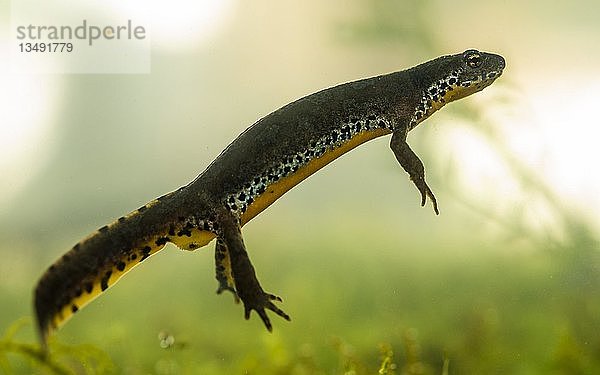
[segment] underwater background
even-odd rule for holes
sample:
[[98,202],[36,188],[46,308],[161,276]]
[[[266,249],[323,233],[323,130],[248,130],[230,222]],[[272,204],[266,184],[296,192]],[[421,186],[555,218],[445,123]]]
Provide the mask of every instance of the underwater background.
[[[595,1],[557,2],[393,1],[212,1],[168,3],[131,1],[125,10],[113,1],[104,5],[113,12],[143,12],[151,21],[151,74],[14,74],[0,61],[0,337],[0,373],[158,374],[600,374],[600,194],[599,149],[600,49],[599,3]],[[32,318],[32,290],[44,270],[74,244],[99,227],[192,180],[243,130],[266,114],[302,96],[339,83],[404,69],[441,55],[461,52],[470,48],[502,54],[508,63],[503,76],[483,92],[445,107],[410,133],[408,141],[425,164],[428,181],[438,200],[441,214],[436,217],[429,203],[422,209],[418,193],[391,153],[386,136],[351,151],[299,185],[243,228],[246,245],[264,289],[283,297],[281,308],[292,316],[291,323],[273,316],[274,333],[267,333],[255,313],[248,322],[230,295],[216,295],[212,244],[191,253],[170,246],[127,275],[50,338],[50,359],[41,360]],[[1,4],[0,25],[6,32],[10,25],[10,3]]]

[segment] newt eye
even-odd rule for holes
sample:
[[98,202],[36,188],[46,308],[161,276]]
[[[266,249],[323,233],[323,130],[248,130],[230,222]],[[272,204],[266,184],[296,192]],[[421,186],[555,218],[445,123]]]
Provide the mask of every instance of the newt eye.
[[478,52],[471,52],[465,56],[466,61],[468,66],[472,68],[477,68],[481,65],[482,61],[481,56]]

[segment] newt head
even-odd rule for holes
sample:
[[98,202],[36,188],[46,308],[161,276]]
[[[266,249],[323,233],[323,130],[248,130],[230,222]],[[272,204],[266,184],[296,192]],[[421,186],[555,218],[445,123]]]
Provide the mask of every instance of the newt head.
[[482,90],[496,80],[502,73],[506,63],[502,56],[470,49],[460,54],[444,56],[422,64],[410,70],[413,81],[417,86],[425,88],[413,115],[409,129],[413,128],[447,103],[460,99]]
[[461,65],[457,70],[458,75],[455,89],[449,91],[445,97],[447,102],[459,99],[479,91],[490,85],[496,79],[501,75],[505,66],[505,61],[503,57],[499,55],[471,50],[466,51],[462,54]]

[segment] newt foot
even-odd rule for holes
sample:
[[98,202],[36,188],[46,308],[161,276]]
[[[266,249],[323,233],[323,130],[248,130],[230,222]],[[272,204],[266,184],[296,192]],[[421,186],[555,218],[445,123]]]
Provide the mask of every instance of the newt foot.
[[269,318],[267,315],[266,310],[270,310],[281,317],[288,321],[292,321],[289,315],[275,305],[272,301],[282,302],[282,299],[278,296],[267,293],[261,290],[260,292],[251,296],[245,296],[242,300],[244,304],[244,314],[247,321],[250,317],[251,310],[255,310],[263,322],[268,331],[272,333],[272,326]]
[[432,191],[427,184],[424,179],[419,177],[412,179],[414,183],[419,191],[421,196],[421,207],[425,206],[427,197],[431,200],[435,214],[439,216],[439,211],[436,199]]

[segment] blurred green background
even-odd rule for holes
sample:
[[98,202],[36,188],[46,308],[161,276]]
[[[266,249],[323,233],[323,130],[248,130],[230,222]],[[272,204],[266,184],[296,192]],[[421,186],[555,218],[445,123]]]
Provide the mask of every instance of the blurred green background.
[[[151,16],[152,74],[143,75],[13,75],[5,69],[0,73],[0,333],[0,372],[17,373],[72,371],[76,373],[171,374],[336,374],[387,373],[410,374],[600,374],[600,195],[598,101],[600,97],[600,34],[598,1],[415,1],[216,1],[132,4]],[[443,54],[457,53],[469,48],[499,53],[508,60],[504,76],[484,92],[448,106],[412,132],[408,141],[425,162],[429,183],[439,200],[441,216],[419,206],[419,195],[388,149],[388,139],[377,139],[349,153],[298,186],[244,228],[246,244],[264,288],[285,298],[281,307],[293,317],[290,323],[274,317],[274,334],[267,333],[256,315],[247,323],[229,295],[216,296],[212,246],[186,253],[170,245],[78,314],[52,340],[54,371],[25,353],[35,341],[31,317],[32,290],[39,276],[52,262],[88,233],[162,194],[190,182],[238,134],[257,119],[292,100],[337,83],[407,68]],[[0,23],[9,25],[9,5],[3,2]],[[116,1],[105,5],[119,11]]]

